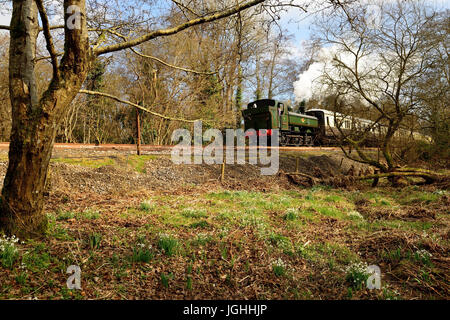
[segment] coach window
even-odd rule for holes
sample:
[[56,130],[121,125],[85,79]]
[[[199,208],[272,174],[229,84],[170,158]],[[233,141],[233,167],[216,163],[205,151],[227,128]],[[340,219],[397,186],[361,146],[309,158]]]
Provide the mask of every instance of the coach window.
[[327,116],[327,125],[330,126],[329,116],[328,118]]
[[350,129],[350,123],[347,119],[344,123],[344,125],[346,129]]

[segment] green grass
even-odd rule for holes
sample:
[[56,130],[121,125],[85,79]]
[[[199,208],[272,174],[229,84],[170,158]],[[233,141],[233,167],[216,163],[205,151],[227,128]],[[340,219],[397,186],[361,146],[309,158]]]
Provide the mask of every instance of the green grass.
[[47,232],[47,235],[61,241],[69,241],[73,240],[73,238],[69,233],[67,228],[50,220],[49,221]]
[[15,279],[19,285],[26,287],[27,285],[27,281],[29,277],[29,276],[26,272],[22,272],[17,275],[16,275]]
[[293,221],[297,220],[299,215],[298,214],[298,210],[291,208],[290,208],[285,212],[284,216],[284,220],[289,221]]
[[283,260],[279,258],[279,259],[273,262],[272,267],[273,273],[274,273],[276,277],[282,277],[286,275],[287,271],[287,266]]
[[211,226],[206,220],[202,220],[202,221],[192,223],[190,226],[191,228],[198,229],[206,229],[210,227]]
[[345,216],[344,212],[334,207],[330,207],[321,205],[319,206],[312,207],[316,210],[321,214],[325,216],[339,218],[344,218]]
[[195,218],[193,219],[205,218],[208,216],[207,213],[208,212],[204,209],[197,209],[187,208],[182,211],[181,215],[187,218]]
[[148,263],[154,258],[154,254],[150,248],[146,247],[142,244],[137,244],[133,249],[132,253],[130,257],[131,262],[136,263]]
[[159,236],[158,245],[159,248],[164,251],[164,252],[167,256],[171,256],[175,255],[178,251],[180,246],[178,240],[169,235],[168,235],[163,234]]
[[[90,158],[56,158],[51,160],[52,162],[57,163],[63,163],[67,164],[93,168],[98,168],[106,166],[120,166],[120,158],[100,157],[96,159]],[[158,157],[154,155],[143,155],[139,156],[135,155],[131,155],[122,161],[126,161],[126,163],[136,171],[140,173],[146,173],[145,167],[147,162]]]
[[358,255],[345,246],[335,243],[327,242],[319,243],[306,244],[306,246],[302,243],[296,244],[296,252],[298,256],[309,261],[323,265],[328,265],[332,270],[336,263],[343,265],[347,265],[353,262],[359,261]]
[[404,260],[405,255],[402,249],[403,248],[397,248],[389,250],[384,250],[381,255],[381,256],[383,259],[384,260],[391,263],[399,263],[403,258]]
[[114,159],[108,158],[90,159],[84,158],[56,158],[51,160],[51,162],[59,163],[63,163],[67,164],[93,168],[98,168],[106,166],[112,166],[116,165],[116,163]]
[[402,195],[399,200],[399,204],[406,205],[411,205],[423,203],[424,204],[429,204],[436,201],[440,199],[441,195],[436,193],[422,192],[413,192],[413,193]]
[[56,220],[59,221],[63,221],[73,219],[75,217],[75,213],[70,211],[66,211],[58,210],[56,213]]
[[[285,221],[284,226],[290,230],[303,231],[312,223],[318,222],[324,218],[329,217],[350,222],[346,227],[352,230],[361,231],[378,231],[387,228],[415,231],[419,230],[423,231],[430,230],[434,225],[430,222],[419,221],[381,220],[370,222],[349,216],[350,212],[356,211],[355,200],[363,198],[368,199],[372,205],[378,206],[401,207],[401,200],[406,196],[416,199],[418,197],[422,199],[421,191],[408,190],[392,193],[381,189],[371,190],[367,192],[357,192],[334,190],[324,187],[318,187],[307,190],[270,192],[264,193],[249,191],[222,191],[209,193],[199,197],[187,196],[174,197],[158,195],[147,200],[155,209],[151,209],[160,222],[171,228],[181,227],[199,229],[206,229],[215,228],[220,226],[228,228],[254,228],[260,237],[265,238],[280,227],[280,219]],[[141,207],[145,212],[148,208]]]
[[89,235],[88,242],[89,247],[91,250],[95,250],[100,248],[103,237],[100,233],[93,233]]
[[[437,201],[444,193],[428,194],[420,189],[351,191],[318,187],[313,189],[297,189],[260,192],[250,191],[217,191],[208,193],[196,192],[174,196],[170,194],[153,194],[137,201],[135,207],[119,211],[117,217],[110,213],[104,216],[94,208],[82,212],[66,207],[49,214],[49,232],[44,242],[28,242],[23,248],[20,244],[17,256],[8,263],[1,264],[0,269],[12,266],[4,274],[10,274],[9,280],[25,295],[35,292],[36,275],[47,273],[56,280],[54,285],[58,287],[68,265],[83,263],[83,280],[87,288],[95,288],[100,282],[92,280],[97,276],[99,265],[109,271],[113,297],[119,299],[131,294],[126,284],[137,280],[143,285],[152,281],[155,286],[169,294],[182,291],[188,298],[205,292],[205,283],[214,283],[218,290],[232,290],[236,292],[251,282],[249,275],[263,278],[276,285],[257,288],[263,293],[255,298],[317,299],[319,295],[313,284],[330,285],[336,297],[396,299],[405,294],[409,299],[411,290],[419,291],[410,286],[399,294],[393,289],[362,294],[366,275],[360,270],[345,269],[358,262],[386,265],[386,270],[399,271],[403,265],[417,272],[404,285],[429,286],[440,279],[442,270],[436,271],[439,253],[432,251],[433,257],[418,249],[429,247],[427,242],[436,240],[428,236],[422,243],[418,240],[409,248],[401,246],[382,250],[384,243],[371,243],[369,256],[363,245],[366,238],[377,240],[372,233],[382,236],[396,232],[419,240],[424,233],[437,238],[435,244],[446,246],[441,235],[433,232],[444,224],[445,215],[436,221],[407,221],[378,218],[373,220],[359,206],[368,206],[370,210],[383,210],[382,206],[402,210],[416,204],[422,205],[426,200]],[[45,278],[43,291],[51,292],[54,298],[74,299],[83,298],[64,291],[55,292],[49,289]],[[15,298],[8,291],[11,283],[0,284],[0,298]],[[364,213],[365,219],[352,219],[347,215],[353,211]],[[125,220],[134,222],[130,228],[123,225]],[[366,203],[354,204],[363,199],[368,199]],[[102,218],[99,222],[82,221]],[[90,299],[95,293],[87,290]]]
[[76,215],[76,218],[82,220],[94,220],[99,219],[101,215],[99,211],[89,210],[85,211],[84,211]]
[[282,248],[286,248],[290,246],[291,244],[291,242],[289,238],[280,234],[275,233],[271,233],[268,238],[268,241],[273,245]]
[[335,203],[343,201],[343,198],[337,195],[329,195],[331,196],[326,196],[324,199],[324,201],[331,203]]
[[39,246],[38,246],[33,249],[35,250],[23,255],[22,262],[26,267],[27,269],[32,271],[35,272],[46,270],[49,268],[52,263],[53,260],[50,254],[43,248]]
[[0,262],[2,266],[6,268],[11,269],[19,257],[19,251],[18,251],[16,243],[17,243],[15,238],[4,237],[0,237]]
[[379,228],[377,229],[382,229],[383,227],[387,227],[393,229],[398,229],[408,231],[426,231],[432,228],[433,226],[433,222],[425,221],[411,221],[395,220],[391,220],[389,221],[377,221],[372,224],[377,227]]
[[137,172],[142,173],[146,173],[145,167],[147,162],[149,161],[157,158],[157,156],[153,155],[142,155],[140,156],[136,155],[132,155],[127,157],[127,163],[137,171]]
[[54,213],[48,213],[47,215],[48,219],[52,222],[59,221],[65,221],[73,219],[82,220],[94,220],[100,218],[101,215],[99,211],[95,211],[91,209],[81,212],[66,211],[59,209]]
[[215,242],[213,236],[206,234],[202,233],[198,233],[195,238],[190,241],[191,245],[196,246],[203,246],[209,243]]
[[172,273],[167,274],[163,273],[162,272],[160,276],[161,278],[161,283],[164,288],[169,288],[169,283],[173,278],[174,277]]
[[186,289],[190,291],[191,289],[192,291],[193,286],[193,282],[192,277],[188,276],[187,275],[186,282]]
[[149,201],[145,201],[141,203],[139,208],[140,210],[148,213],[154,211],[156,207],[155,204],[154,204]]

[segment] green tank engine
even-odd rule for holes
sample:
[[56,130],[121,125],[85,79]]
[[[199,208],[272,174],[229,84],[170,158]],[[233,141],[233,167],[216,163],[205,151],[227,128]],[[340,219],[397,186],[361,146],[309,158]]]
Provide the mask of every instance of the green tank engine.
[[280,130],[280,146],[310,146],[314,145],[316,136],[319,131],[319,123],[318,118],[304,114],[304,110],[295,110],[283,102],[269,99],[260,100],[250,103],[246,109],[242,111],[245,130],[254,129],[259,136],[264,135],[270,137],[275,129]]

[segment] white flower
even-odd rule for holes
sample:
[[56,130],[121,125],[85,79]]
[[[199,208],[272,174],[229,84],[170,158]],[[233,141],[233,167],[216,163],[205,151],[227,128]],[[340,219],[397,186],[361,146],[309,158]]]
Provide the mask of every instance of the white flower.
[[159,233],[158,237],[161,239],[166,239],[171,237],[167,234],[165,233]]
[[426,250],[424,249],[420,250],[417,250],[416,253],[417,256],[423,259],[431,258],[432,256],[432,254]]
[[4,234],[2,238],[0,238],[0,253],[2,253],[8,249],[14,251],[12,252],[17,252],[18,250],[15,246],[19,241],[19,239],[14,236],[8,237],[5,235]]
[[351,273],[354,272],[359,273],[363,273],[361,274],[367,273],[368,264],[364,262],[356,262],[358,263],[353,263],[347,266],[343,271],[347,273]]
[[280,258],[279,258],[271,264],[273,265],[273,266],[285,268],[287,267],[286,263]]

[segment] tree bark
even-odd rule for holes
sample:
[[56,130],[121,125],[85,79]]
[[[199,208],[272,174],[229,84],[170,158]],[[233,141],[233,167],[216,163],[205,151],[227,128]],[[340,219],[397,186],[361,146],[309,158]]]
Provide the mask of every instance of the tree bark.
[[34,0],[15,0],[13,4],[13,12],[10,32],[11,36],[10,45],[10,95],[13,119],[9,155],[9,163],[2,192],[2,200],[0,206],[0,228],[8,234],[13,234],[20,238],[25,238],[41,236],[46,228],[47,220],[43,212],[45,191],[48,169],[57,128],[62,121],[86,77],[90,62],[88,41],[85,16],[85,0],[64,0],[64,7],[66,13],[69,6],[76,5],[80,8],[82,13],[81,28],[73,29],[65,28],[65,35],[66,51],[60,63],[59,70],[61,77],[54,77],[47,91],[38,99],[34,69],[36,53],[36,39],[39,31],[38,16],[38,11]]
[[136,109],[136,130],[137,138],[136,136],[137,148],[137,155],[140,156],[141,154],[141,136],[140,119],[140,113],[139,109]]

